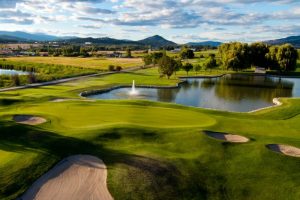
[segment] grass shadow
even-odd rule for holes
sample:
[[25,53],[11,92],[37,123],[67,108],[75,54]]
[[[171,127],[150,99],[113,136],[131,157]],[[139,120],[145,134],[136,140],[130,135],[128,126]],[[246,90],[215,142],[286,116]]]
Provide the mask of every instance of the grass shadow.
[[[38,153],[39,156],[28,167],[21,167],[14,173],[10,174],[8,169],[8,173],[3,176],[7,177],[0,180],[0,198],[14,199],[21,195],[35,180],[46,172],[55,164],[67,156],[78,154],[85,154],[97,156],[105,162],[107,166],[122,166],[129,172],[123,176],[132,180],[131,184],[137,186],[145,183],[138,177],[144,177],[149,185],[147,187],[147,192],[157,199],[166,199],[166,197],[173,197],[180,196],[179,186],[181,174],[179,170],[175,166],[168,162],[138,155],[130,154],[105,148],[99,143],[94,143],[93,140],[90,141],[64,136],[35,127],[17,124],[13,122],[2,122],[0,124],[0,150],[23,153],[28,152]],[[148,140],[156,137],[156,132],[145,132],[140,136],[136,135],[142,131],[140,129],[133,134],[131,133],[123,136],[128,130],[122,131],[114,131],[109,133],[105,133],[97,139],[111,139],[116,140],[122,137],[140,137]],[[119,195],[123,192],[119,190],[123,187],[118,185],[115,194]],[[113,184],[118,184],[118,180],[122,177],[116,176]],[[134,193],[124,194],[127,198]],[[142,188],[139,194],[145,192]],[[160,192],[163,187],[165,192]]]

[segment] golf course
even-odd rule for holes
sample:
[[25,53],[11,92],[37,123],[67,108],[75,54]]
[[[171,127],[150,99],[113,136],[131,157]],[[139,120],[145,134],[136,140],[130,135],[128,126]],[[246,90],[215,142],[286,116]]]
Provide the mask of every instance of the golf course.
[[174,75],[169,79],[158,77],[156,67],[134,71],[81,79],[56,85],[10,91],[0,93],[0,199],[15,199],[23,195],[37,179],[47,172],[63,159],[73,155],[88,155],[97,157],[105,163],[107,170],[107,188],[113,199],[280,199],[300,199],[300,158],[287,155],[267,145],[280,144],[300,148],[300,98],[279,98],[282,105],[265,109],[255,112],[231,112],[185,106],[177,104],[140,100],[97,100],[78,96],[84,91],[99,90],[121,85],[130,86],[134,79],[137,85],[168,86],[176,86],[181,80]]

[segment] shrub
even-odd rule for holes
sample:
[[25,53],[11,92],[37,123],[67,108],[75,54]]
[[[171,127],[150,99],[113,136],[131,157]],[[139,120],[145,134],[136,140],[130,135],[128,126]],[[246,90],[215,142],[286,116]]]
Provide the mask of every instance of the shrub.
[[113,65],[109,65],[108,67],[108,71],[115,71],[115,66]]
[[117,66],[116,69],[116,71],[121,71],[122,69],[122,67],[121,66]]

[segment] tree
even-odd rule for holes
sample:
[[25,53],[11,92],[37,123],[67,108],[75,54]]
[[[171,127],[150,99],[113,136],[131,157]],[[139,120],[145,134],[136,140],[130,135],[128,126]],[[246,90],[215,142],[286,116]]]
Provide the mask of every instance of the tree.
[[296,49],[291,45],[290,44],[287,44],[280,46],[277,52],[276,57],[278,64],[280,68],[280,71],[292,71],[296,69],[297,63],[298,53]]
[[176,72],[180,70],[182,67],[182,63],[180,59],[176,59],[175,61],[174,72],[176,76]]
[[159,60],[164,56],[163,52],[155,52],[151,54],[152,56],[152,62],[154,65],[158,64]]
[[148,54],[143,57],[143,61],[145,65],[149,65],[152,64],[153,59],[151,54]]
[[128,48],[126,50],[126,56],[124,57],[128,58],[132,58],[131,50],[132,49]]
[[28,82],[29,84],[34,83],[36,82],[36,78],[34,72],[33,74],[32,72],[28,74]]
[[201,65],[197,64],[195,65],[194,66],[194,70],[196,73],[197,74],[201,69]]
[[88,57],[89,55],[87,49],[83,47],[80,47],[80,53],[79,54],[84,57]]
[[216,67],[217,67],[217,65],[216,60],[214,56],[209,56],[205,61],[203,64],[203,68],[206,70],[208,69],[212,69]]
[[262,67],[266,68],[267,66],[267,62],[266,55],[269,51],[269,48],[267,44],[260,42],[255,42],[257,43],[252,43],[250,46],[250,54],[251,60],[250,58],[251,65],[258,66],[258,67]]
[[269,52],[266,55],[267,65],[268,63],[269,68],[276,70],[283,71],[292,71],[296,69],[297,63],[298,53],[297,51],[292,45],[288,44],[283,44],[285,45],[277,46],[273,46],[269,48]]
[[184,64],[182,67],[184,70],[184,72],[185,70],[188,76],[188,72],[192,69],[193,69],[193,65],[189,63]]
[[153,64],[154,65],[158,64],[159,60],[164,56],[164,53],[162,52],[153,52],[155,53],[148,54],[143,57],[144,64],[147,65]]
[[169,79],[172,74],[173,74],[175,70],[176,62],[175,60],[166,55],[164,55],[159,61],[159,74],[160,72],[161,76],[165,76],[166,75],[168,79]]
[[189,48],[185,46],[183,47],[182,48],[180,52],[180,55],[181,59],[192,59],[194,58],[194,54],[193,50],[189,49]]
[[218,51],[219,49],[219,54],[221,58],[221,62],[224,68],[236,70],[248,68],[250,67],[250,49],[247,43],[244,44],[239,42],[233,42],[231,43],[226,43],[219,46]]
[[115,66],[113,65],[109,65],[108,67],[108,71],[115,71]]
[[15,74],[11,76],[12,80],[14,86],[19,86],[20,84],[20,79],[18,74]]
[[269,52],[265,55],[267,68],[275,70],[279,70],[279,65],[277,61],[277,57],[276,57],[278,52],[279,46],[272,46],[269,48]]
[[116,71],[121,71],[122,69],[122,67],[121,66],[117,66],[116,69]]

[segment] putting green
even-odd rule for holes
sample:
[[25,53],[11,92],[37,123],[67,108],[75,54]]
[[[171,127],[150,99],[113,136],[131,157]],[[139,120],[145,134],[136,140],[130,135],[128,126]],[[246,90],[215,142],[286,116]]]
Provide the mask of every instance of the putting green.
[[153,127],[171,128],[186,127],[204,127],[213,125],[216,121],[211,117],[205,114],[190,110],[168,107],[143,106],[135,105],[122,104],[122,101],[115,101],[115,104],[96,102],[77,102],[55,102],[40,104],[22,108],[22,112],[26,114],[30,113],[32,114],[36,112],[39,114],[44,114],[49,116],[51,121],[51,125],[58,126],[70,129],[74,129],[83,128],[87,129],[92,128],[102,128],[100,127],[114,124],[128,124]]

